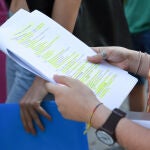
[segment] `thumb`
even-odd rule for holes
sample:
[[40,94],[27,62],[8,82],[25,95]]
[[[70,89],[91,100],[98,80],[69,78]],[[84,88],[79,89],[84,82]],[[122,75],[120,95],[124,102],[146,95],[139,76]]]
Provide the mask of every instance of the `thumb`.
[[57,88],[58,85],[48,82],[45,84],[45,85],[48,92],[54,94],[55,95],[57,91],[58,87]]
[[54,75],[54,79],[57,83],[62,84],[67,86],[71,86],[69,85],[75,82],[73,81],[76,80],[69,77],[61,75]]
[[93,56],[88,56],[87,58],[89,62],[96,63],[101,63],[102,59],[103,60],[101,55],[98,54]]

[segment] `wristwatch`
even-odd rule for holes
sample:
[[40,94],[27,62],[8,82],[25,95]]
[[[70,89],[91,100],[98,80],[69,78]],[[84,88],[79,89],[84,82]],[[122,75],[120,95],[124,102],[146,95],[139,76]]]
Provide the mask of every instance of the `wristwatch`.
[[115,131],[117,125],[120,120],[121,119],[125,117],[126,115],[127,114],[119,109],[115,108],[112,112],[108,119],[106,121],[103,125],[103,126],[97,129],[96,131],[96,135],[98,139],[99,140],[105,144],[110,146],[114,144],[116,142],[116,138]]

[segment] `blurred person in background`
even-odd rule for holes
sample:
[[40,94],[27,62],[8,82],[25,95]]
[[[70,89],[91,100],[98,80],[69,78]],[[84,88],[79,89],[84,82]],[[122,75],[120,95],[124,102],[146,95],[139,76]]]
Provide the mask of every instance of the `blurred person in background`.
[[[38,112],[39,113],[45,116],[46,118],[51,119],[50,115],[42,108],[40,104],[44,100],[54,100],[54,98],[52,94],[48,94],[46,88],[43,88],[46,81],[36,76],[30,72],[20,66],[14,62],[9,58],[7,58],[7,94],[8,92],[6,104],[7,103],[13,103],[15,102],[20,103],[21,109],[21,116],[23,124],[26,130],[27,131],[33,134],[37,133],[36,132],[33,125],[33,120],[38,125],[41,130],[44,130],[44,127],[38,116]],[[28,0],[6,0],[9,10],[9,15],[10,17],[17,11],[21,8],[22,8],[28,11],[32,11],[36,9],[42,12],[53,19],[64,27],[69,31],[71,32],[73,31],[76,20],[76,19],[80,5],[81,0]]]
[[[5,54],[0,51],[0,86],[1,84],[0,88],[0,92],[1,90],[0,95],[0,103],[4,103],[6,99],[6,80],[5,65],[5,58],[6,60]],[[4,0],[0,0],[0,25],[2,25],[6,20],[8,15],[8,11]]]
[[[149,54],[150,54],[150,0],[124,0],[124,5],[125,15],[128,23],[129,29],[132,37],[133,47],[134,45],[133,49],[138,51],[145,52]],[[134,74],[133,75],[138,78],[138,83],[132,91],[129,96],[129,101],[130,109],[133,111],[143,111],[145,107],[145,78]]]

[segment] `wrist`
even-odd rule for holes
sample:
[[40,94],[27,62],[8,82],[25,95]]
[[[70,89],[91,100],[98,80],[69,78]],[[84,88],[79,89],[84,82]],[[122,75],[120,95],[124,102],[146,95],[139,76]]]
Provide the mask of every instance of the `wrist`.
[[109,110],[106,106],[102,105],[102,106],[98,108],[94,114],[91,122],[93,128],[94,127],[96,129],[97,129],[103,125],[106,121],[109,116],[110,116],[111,112],[111,110]]
[[139,63],[140,59],[140,52],[139,52],[132,50],[128,50],[128,60],[129,64],[128,67],[129,65],[128,71],[133,73],[136,74],[138,69],[138,66],[140,62]]
[[126,113],[117,108],[113,109],[113,110],[107,119],[102,126],[99,127],[96,131],[97,132],[95,132],[98,139],[105,144],[109,145],[110,146],[114,144],[117,140],[116,131],[118,125],[121,119],[125,117],[126,115]]
[[128,71],[133,73],[136,74],[140,75],[141,76],[147,77],[150,66],[150,56],[146,53],[142,53],[141,51],[137,52],[138,51],[131,51],[133,50],[129,51],[128,55],[129,61],[129,67]]
[[31,87],[33,88],[31,89],[38,91],[35,93],[40,94],[42,94],[44,96],[48,93],[47,88],[46,90],[45,84],[47,81],[37,76],[36,76],[34,81]]

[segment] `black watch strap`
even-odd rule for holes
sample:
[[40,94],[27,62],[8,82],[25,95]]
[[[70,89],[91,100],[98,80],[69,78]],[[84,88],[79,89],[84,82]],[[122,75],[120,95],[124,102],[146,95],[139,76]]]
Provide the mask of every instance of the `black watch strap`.
[[107,120],[104,124],[100,129],[101,130],[102,130],[108,133],[114,140],[115,142],[116,140],[115,130],[117,125],[120,120],[121,119],[126,116],[126,113],[122,111],[119,109],[115,108],[112,112],[108,119]]

